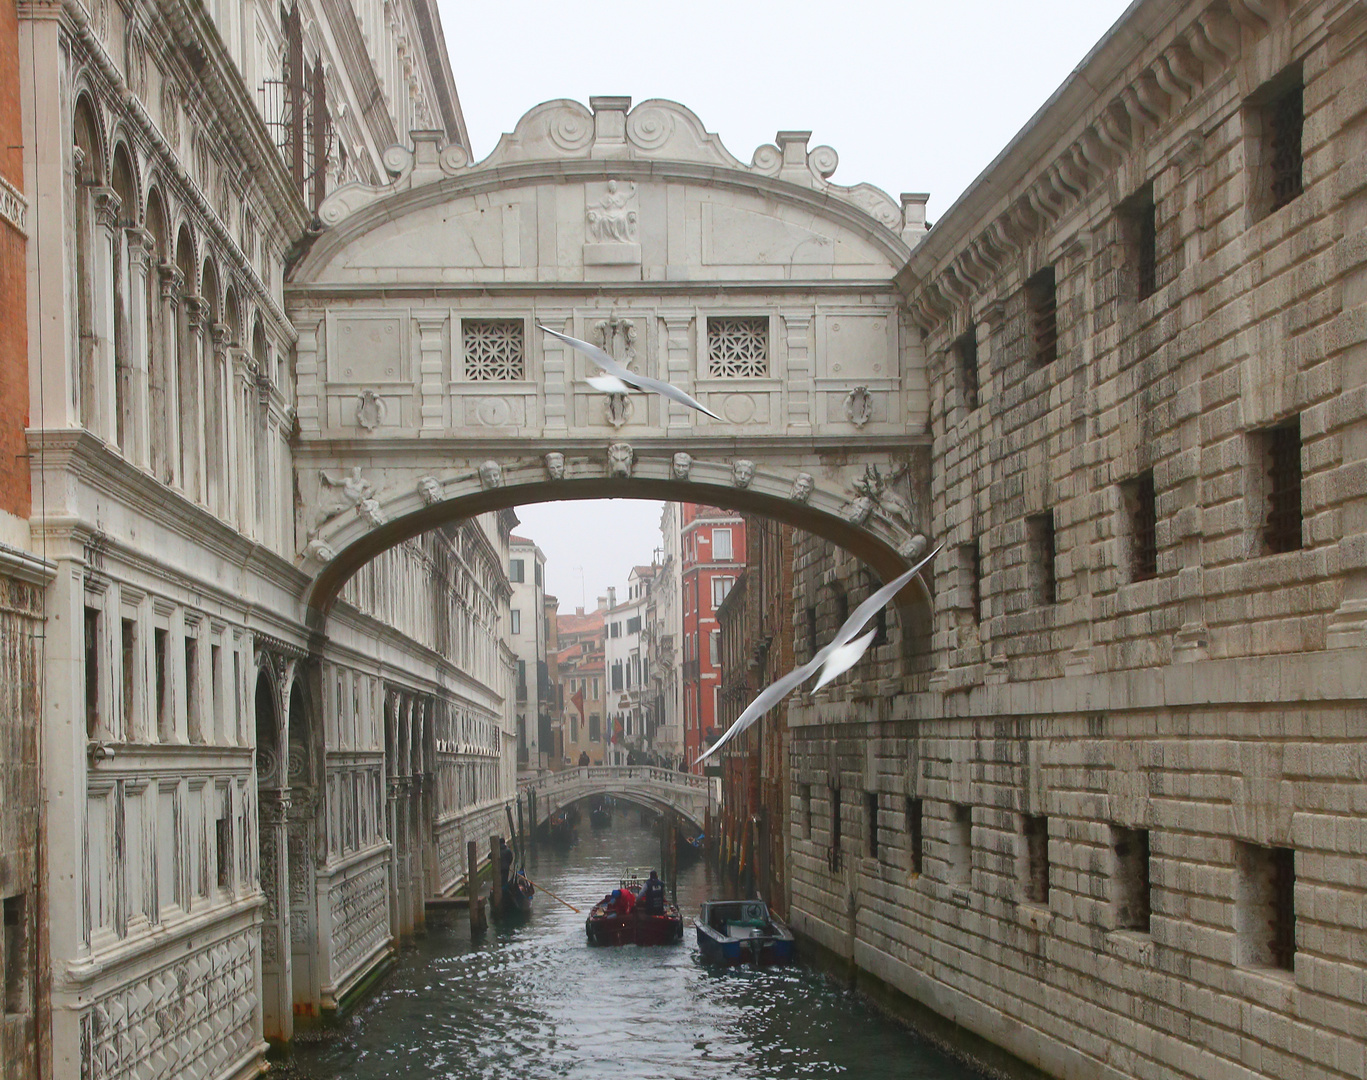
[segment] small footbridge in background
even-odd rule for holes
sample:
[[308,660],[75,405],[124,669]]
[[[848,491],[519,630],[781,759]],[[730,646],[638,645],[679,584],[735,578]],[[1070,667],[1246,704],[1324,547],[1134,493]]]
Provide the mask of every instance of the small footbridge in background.
[[546,821],[553,812],[574,802],[600,795],[609,795],[627,800],[657,811],[673,811],[701,831],[705,830],[709,807],[714,810],[720,805],[719,792],[710,778],[653,766],[580,766],[551,773],[519,784],[520,802],[534,827]]

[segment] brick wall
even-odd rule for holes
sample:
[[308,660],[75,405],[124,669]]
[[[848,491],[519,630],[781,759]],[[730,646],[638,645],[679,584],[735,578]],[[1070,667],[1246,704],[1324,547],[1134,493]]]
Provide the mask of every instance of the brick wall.
[[[30,481],[24,434],[28,418],[29,391],[27,361],[25,236],[0,214],[0,509],[27,518],[30,502]],[[14,189],[22,191],[23,175],[17,16],[14,4],[0,5],[0,177]]]

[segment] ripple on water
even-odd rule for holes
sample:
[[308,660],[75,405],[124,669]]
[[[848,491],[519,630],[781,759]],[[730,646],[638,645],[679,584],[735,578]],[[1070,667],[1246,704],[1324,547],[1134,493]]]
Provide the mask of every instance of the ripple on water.
[[[513,1080],[777,1080],[857,1074],[861,1080],[967,1080],[978,1075],[872,1009],[862,998],[808,968],[717,971],[700,964],[691,924],[681,945],[655,948],[590,948],[584,940],[583,919],[541,892],[527,921],[471,941],[463,919],[438,917],[414,947],[407,949],[379,992],[347,1020],[331,1038],[296,1048],[294,1065],[312,1080]],[[533,850],[528,871],[533,878],[586,912],[611,886],[622,869],[656,862],[658,839],[619,814],[610,831],[581,830],[582,841],[568,852]],[[687,921],[716,886],[701,863],[682,874],[678,898]]]

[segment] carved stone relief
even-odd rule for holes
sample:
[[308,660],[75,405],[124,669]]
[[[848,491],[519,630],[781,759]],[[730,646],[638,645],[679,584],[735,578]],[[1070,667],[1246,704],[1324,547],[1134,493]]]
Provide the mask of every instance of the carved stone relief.
[[563,453],[557,452],[551,452],[544,455],[544,462],[550,479],[554,481],[564,480],[565,475],[565,458]]
[[478,468],[478,474],[482,489],[492,490],[503,486],[503,479],[502,468],[498,462],[491,459],[483,462]]
[[810,473],[800,471],[794,480],[790,495],[790,500],[798,503],[805,504],[809,502],[814,486],[814,479]]
[[355,411],[356,422],[359,426],[368,431],[373,431],[381,425],[385,419],[387,408],[382,398],[374,390],[365,390],[359,395]]
[[872,399],[867,386],[860,385],[852,389],[847,395],[844,401],[844,412],[847,419],[857,428],[862,429],[872,417]]
[[674,479],[685,481],[689,479],[693,460],[692,456],[686,452],[681,452],[674,453],[672,463],[672,474]]
[[741,489],[748,488],[754,477],[755,465],[753,461],[746,459],[736,459],[732,465],[732,476],[734,486]]
[[424,476],[417,481],[417,490],[425,505],[433,505],[443,499],[443,489],[441,483],[432,476]]
[[634,453],[630,445],[625,443],[614,443],[609,445],[607,461],[609,477],[618,478],[630,478],[634,462]]

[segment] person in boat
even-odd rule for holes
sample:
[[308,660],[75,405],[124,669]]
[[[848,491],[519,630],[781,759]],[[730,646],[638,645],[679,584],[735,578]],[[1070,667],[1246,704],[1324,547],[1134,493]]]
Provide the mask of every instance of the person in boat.
[[507,889],[511,878],[514,855],[505,838],[500,838],[500,850],[499,854],[500,866],[500,875],[503,889]]
[[614,889],[611,895],[614,909],[619,915],[630,915],[634,910],[637,900],[636,896],[630,888],[624,888]]
[[639,902],[645,914],[652,915],[662,915],[665,911],[665,888],[656,871],[652,869],[648,879],[643,886]]

